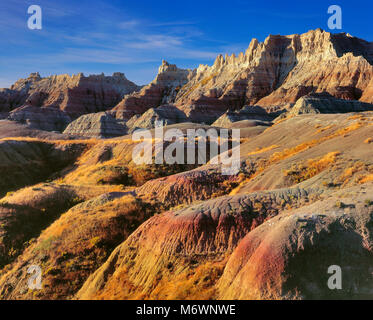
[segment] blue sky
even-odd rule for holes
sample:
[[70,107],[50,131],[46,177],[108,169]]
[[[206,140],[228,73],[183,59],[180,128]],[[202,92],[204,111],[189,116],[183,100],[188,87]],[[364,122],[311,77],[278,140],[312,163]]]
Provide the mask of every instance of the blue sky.
[[[328,31],[327,22],[328,18],[327,9],[332,4],[341,5],[343,12],[343,28],[340,32],[346,32],[373,42],[373,31],[371,20],[373,5],[371,0],[337,1],[268,1],[220,0],[156,1],[139,1],[67,0],[63,1],[43,0],[1,0],[0,7],[0,87],[8,87],[18,78],[26,77],[29,73],[39,71],[43,77],[52,74],[85,72],[85,75],[104,72],[109,75],[117,71],[124,72],[129,79],[139,84],[146,84],[154,78],[162,59],[186,68],[194,68],[201,64],[212,64],[216,55],[244,51],[253,37],[263,41],[268,34],[285,34],[302,33],[319,27]],[[43,30],[28,30],[27,25],[27,8],[33,4],[41,5],[43,15]]]

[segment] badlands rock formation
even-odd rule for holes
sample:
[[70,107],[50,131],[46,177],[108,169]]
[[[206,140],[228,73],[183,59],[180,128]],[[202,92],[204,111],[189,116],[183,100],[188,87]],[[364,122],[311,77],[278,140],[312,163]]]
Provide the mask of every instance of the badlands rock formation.
[[174,101],[176,95],[182,86],[187,83],[191,74],[191,70],[185,70],[177,68],[176,65],[170,64],[166,61],[162,61],[162,65],[159,67],[158,74],[154,80],[148,85],[144,87],[138,92],[125,96],[124,98],[113,110],[117,118],[128,120],[135,115],[139,115],[142,114],[151,108],[155,108],[163,104],[168,104]]
[[10,111],[25,104],[40,107],[50,107],[57,108],[64,111],[73,118],[75,118],[83,114],[107,110],[112,108],[122,99],[124,95],[131,93],[139,89],[139,87],[129,80],[121,73],[114,73],[113,76],[97,75],[91,75],[87,77],[81,73],[73,76],[65,75],[57,75],[43,78],[37,73],[32,73],[28,78],[19,80],[8,89],[2,89],[0,92],[0,112],[5,112]]
[[[52,187],[61,201],[70,195],[79,194],[79,204],[73,202],[67,207],[73,207],[69,210],[65,209],[69,201],[62,202],[65,207],[60,207],[60,210],[64,208],[67,212],[58,220],[58,211],[48,207],[43,211],[35,209],[29,213],[29,223],[34,224],[34,231],[40,229],[40,219],[37,214],[48,215],[49,221],[57,220],[44,230],[43,230],[37,240],[32,242],[30,246],[18,263],[30,265],[42,265],[45,270],[43,277],[43,293],[39,292],[45,299],[61,299],[72,298],[82,285],[88,276],[104,263],[109,253],[144,221],[150,217],[151,212],[137,200],[122,192],[112,192],[88,199],[84,192],[78,192],[69,186],[65,186],[63,191],[61,187],[51,186],[42,186],[43,191],[50,196]],[[0,296],[8,295],[12,299],[32,299],[39,294],[27,289],[27,282],[29,275],[26,268],[22,274],[15,274],[14,270],[22,267],[15,262],[14,269],[7,274],[9,281],[7,285],[0,287]],[[18,225],[26,219],[19,214],[17,218]],[[12,225],[13,229],[5,235],[9,238],[16,226]],[[9,199],[16,204],[20,203],[19,199]],[[71,224],[76,224],[75,230],[70,229]],[[2,217],[2,208],[0,204],[0,217]],[[25,206],[25,211],[31,209]],[[80,263],[84,260],[84,266]],[[58,208],[57,203],[54,208]],[[55,241],[58,237],[59,241]]]
[[57,132],[53,132],[45,131],[29,127],[28,125],[19,123],[19,122],[4,119],[0,121],[0,139],[9,138],[13,137],[14,138],[26,137],[31,138],[48,139],[65,139],[69,137]]
[[[241,194],[209,200],[178,210],[172,210],[147,221],[113,252],[105,264],[89,278],[76,296],[82,299],[126,299],[130,298],[161,299],[209,298],[228,299],[273,299],[366,298],[372,296],[371,262],[373,255],[371,182],[373,169],[366,137],[372,134],[372,119],[367,112],[368,119],[362,121],[352,115],[322,116],[311,121],[308,116],[300,116],[283,122],[268,130],[256,139],[242,146],[242,151],[248,150],[246,161],[249,178],[241,183],[245,186],[260,181],[264,190],[259,192],[247,189],[238,189]],[[191,193],[187,189],[190,182],[177,183],[185,173],[157,182],[152,180],[138,189],[137,194],[141,196],[143,187],[148,195],[160,185],[168,183],[173,195],[179,195],[179,203],[184,201],[182,195]],[[345,285],[341,291],[331,291],[327,286],[329,265],[340,265],[345,275]],[[273,189],[267,182],[281,181],[278,176],[299,175],[303,177],[287,189],[285,178],[282,189]],[[342,146],[346,146],[338,157],[316,157]],[[287,131],[296,133],[299,141],[289,141]],[[241,242],[241,227],[245,226],[250,229]],[[229,220],[234,221],[236,233],[231,235],[232,226],[226,225]],[[321,119],[327,129],[318,131],[317,124]],[[303,160],[308,164],[304,167],[291,165]],[[283,145],[278,149],[269,145],[273,141]],[[359,155],[353,162],[349,160],[354,154]],[[207,190],[212,183],[201,184]],[[329,131],[330,122],[336,127]],[[202,172],[202,168],[191,172]],[[254,145],[263,147],[255,150]],[[343,187],[350,183],[352,188]],[[167,202],[168,196],[161,201]],[[291,148],[292,143],[299,144]]]
[[95,113],[83,115],[69,124],[63,133],[68,135],[85,137],[100,138],[109,138],[121,136],[125,135],[127,132],[127,128],[124,124],[113,117],[109,114],[105,112]]
[[212,66],[200,65],[196,70],[183,70],[163,60],[156,77],[152,82],[141,89],[118,72],[109,77],[102,75],[86,77],[80,74],[74,76],[62,75],[43,78],[37,73],[32,74],[26,79],[19,80],[9,89],[0,89],[0,113],[4,114],[26,103],[33,106],[54,107],[64,111],[73,118],[88,113],[112,110],[114,117],[128,121],[134,116],[140,116],[150,109],[169,104],[173,104],[185,114],[189,121],[211,124],[227,111],[238,110],[247,105],[255,105],[264,107],[275,116],[280,111],[291,108],[299,98],[309,94],[326,92],[337,99],[356,100],[372,103],[373,71],[373,44],[346,34],[333,34],[317,29],[300,35],[296,34],[287,36],[271,35],[262,43],[254,38],[245,53],[241,53],[237,56],[219,55]]
[[252,40],[247,51],[236,56],[219,56],[211,67],[203,65],[193,72],[191,79],[178,93],[176,97],[176,103],[190,118],[195,120],[205,117],[206,121],[211,121],[215,115],[215,119],[229,109],[241,109],[245,104],[264,106],[270,111],[275,111],[295,102],[301,97],[312,92],[327,92],[337,98],[369,102],[371,98],[367,92],[371,90],[369,84],[373,76],[373,44],[346,34],[336,35],[317,29],[301,35],[279,36],[270,36],[261,44],[256,39]]
[[27,125],[31,128],[48,131],[55,131],[62,132],[71,121],[71,119],[66,112],[60,110],[55,108],[51,108],[39,107],[29,105],[25,105],[14,110],[9,113],[8,119],[14,121]]
[[373,104],[373,80],[372,78],[366,89],[364,90],[361,98],[360,101],[368,103]]
[[[182,70],[163,61],[157,78],[138,92],[126,94],[121,84],[128,82],[119,74],[112,77],[58,76],[42,79],[37,73],[0,92],[1,117],[12,117],[14,121],[0,119],[0,299],[337,299],[373,298],[372,262],[373,258],[373,165],[372,58],[372,44],[345,34],[331,34],[318,29],[301,35],[269,36],[263,44],[253,39],[247,52],[237,56],[218,57],[212,67],[202,66],[195,70]],[[139,144],[128,135],[114,138],[138,127],[153,128],[156,121],[162,121],[186,135],[188,129],[217,129],[209,123],[231,129],[240,129],[240,169],[236,174],[223,175],[221,166],[212,162],[208,140],[206,151],[207,164],[136,164],[131,153]],[[28,290],[29,265],[38,265],[42,268],[43,290]],[[342,290],[328,289],[329,269],[333,264],[342,268]],[[54,119],[62,122],[64,113],[76,118],[62,134],[39,130],[57,126]],[[107,110],[115,97],[123,100],[112,110]],[[35,115],[41,111],[46,122],[43,128]],[[163,141],[163,150],[171,144]],[[272,122],[281,113],[281,120]]]

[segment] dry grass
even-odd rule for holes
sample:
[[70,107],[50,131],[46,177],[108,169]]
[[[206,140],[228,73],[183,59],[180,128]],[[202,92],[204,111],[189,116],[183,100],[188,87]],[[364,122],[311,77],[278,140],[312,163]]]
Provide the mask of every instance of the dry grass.
[[312,140],[298,145],[292,148],[288,148],[283,150],[284,151],[276,152],[270,156],[269,161],[271,163],[272,163],[286,159],[295,155],[312,147],[316,145],[321,142],[318,140]]
[[[152,208],[128,195],[123,197],[112,200],[95,199],[81,204],[71,209],[46,229],[40,236],[27,250],[22,256],[21,264],[16,264],[7,276],[17,283],[20,281],[18,274],[23,262],[40,265],[43,271],[43,290],[37,293],[36,298],[55,299],[68,298],[75,294],[82,285],[86,278],[104,262],[115,247],[123,241],[142,223],[153,214]],[[29,294],[27,293],[22,298],[30,299]],[[39,257],[45,257],[41,262]]]
[[307,180],[315,176],[321,172],[335,164],[337,160],[337,158],[340,154],[340,152],[331,152],[327,154],[323,157],[319,159],[310,159],[302,163],[297,164],[293,165],[290,170],[285,171],[285,176],[289,178],[292,183],[299,183],[303,181]]
[[220,278],[224,270],[225,262],[212,262],[208,261],[193,269],[185,272],[174,278],[170,279],[163,279],[152,292],[149,297],[151,299],[184,300],[210,300],[215,298],[216,291],[215,286],[216,283]]
[[359,181],[360,184],[362,184],[373,181],[373,173],[369,174],[360,178]]
[[352,181],[359,184],[365,183],[371,181],[372,176],[373,172],[373,165],[365,163],[361,161],[356,161],[352,166],[345,169],[343,173],[337,180],[340,184],[344,187],[349,183]]
[[280,147],[277,145],[270,145],[272,146],[262,148],[258,148],[254,151],[251,152],[247,154],[248,156],[253,155],[261,154],[262,153],[273,150],[274,149]]
[[[359,129],[365,124],[361,122],[355,122],[342,129],[337,130],[333,133],[318,139],[309,140],[291,148],[287,148],[281,151],[273,153],[268,159],[262,159],[257,161],[256,168],[251,174],[234,189],[232,191],[229,195],[234,195],[240,192],[243,186],[266,170],[270,166],[281,161],[292,157],[300,153],[316,146],[322,143],[327,141],[341,136],[345,136],[349,133]],[[254,153],[265,149],[267,148],[263,148],[253,152]],[[267,129],[267,130],[271,130],[271,127]],[[272,147],[266,147],[269,149]]]
[[362,116],[364,115],[358,114],[351,116],[347,119],[350,120],[360,120],[364,117]]
[[19,255],[28,244],[31,239],[38,236],[42,230],[55,220],[64,212],[73,206],[83,201],[71,187],[49,184],[41,184],[39,185],[22,189],[16,192],[9,194],[0,201],[0,220],[3,222],[1,227],[2,239],[0,246],[0,267],[13,261],[15,257]]
[[240,144],[246,143],[252,140],[251,138],[240,138]]
[[315,135],[320,133],[324,133],[323,132],[331,129],[336,126],[332,125],[330,125],[322,128],[320,128],[317,126],[319,128],[315,133]]
[[364,163],[359,161],[359,162],[354,163],[353,166],[348,168],[344,170],[343,174],[338,178],[338,182],[342,183],[342,187],[343,186],[347,185],[355,174],[357,173],[365,170],[365,165]]
[[[107,283],[105,287],[92,298],[100,300],[150,300],[211,300],[216,298],[216,291],[215,284],[220,279],[227,260],[217,261],[207,261],[194,267],[182,268],[184,270],[175,274],[170,275],[168,270],[155,281],[151,288],[147,288],[135,287],[132,282],[128,279],[126,267],[118,268],[113,276]],[[173,264],[171,268],[178,268]]]
[[303,143],[296,146],[292,148],[284,149],[283,151],[274,153],[269,159],[270,164],[271,163],[286,159],[295,155],[301,152],[309,149],[313,147],[326,141],[330,140],[339,136],[343,136],[350,132],[354,131],[362,127],[363,123],[357,122],[352,124],[345,128],[337,130],[336,132],[331,135],[318,139],[314,139]]

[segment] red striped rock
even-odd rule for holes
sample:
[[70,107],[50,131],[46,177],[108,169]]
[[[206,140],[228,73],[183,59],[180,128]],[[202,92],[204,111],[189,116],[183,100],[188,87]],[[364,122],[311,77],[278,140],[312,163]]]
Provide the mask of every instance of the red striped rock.
[[122,99],[124,95],[131,93],[139,89],[139,87],[129,80],[121,73],[114,73],[113,76],[95,75],[85,76],[81,73],[73,76],[65,75],[56,75],[44,78],[41,78],[38,73],[33,73],[28,78],[18,80],[11,88],[0,91],[0,111],[9,111],[25,104],[40,107],[50,107],[57,108],[66,112],[72,117],[75,118],[83,114],[108,110],[112,108]]

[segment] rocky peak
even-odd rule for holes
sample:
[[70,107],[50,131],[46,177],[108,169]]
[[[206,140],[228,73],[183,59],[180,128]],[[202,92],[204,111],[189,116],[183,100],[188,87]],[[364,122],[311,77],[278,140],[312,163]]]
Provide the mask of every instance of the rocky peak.
[[117,118],[128,120],[134,116],[142,114],[151,108],[156,108],[162,105],[171,104],[174,102],[178,92],[190,79],[194,73],[194,71],[187,69],[180,69],[174,64],[169,64],[167,61],[163,60],[161,66],[159,67],[157,76],[151,83],[145,86],[138,92],[125,96],[123,99],[113,110]]
[[187,69],[182,69],[178,68],[175,64],[169,64],[167,61],[163,60],[161,65],[158,70],[158,73],[156,77],[153,81],[152,83],[156,84],[160,84],[164,86],[177,86],[185,84],[188,79],[188,77],[191,72],[191,70]]
[[124,73],[118,72],[114,72],[112,76],[112,77],[117,78],[123,79],[127,79]]
[[177,71],[178,68],[177,68],[175,64],[169,64],[167,61],[163,60],[162,59],[162,63],[158,70],[158,74],[164,73],[169,71],[173,72]]
[[36,73],[31,73],[28,78],[29,79],[36,80],[40,80],[41,78],[40,74],[38,73],[40,72],[34,72]]
[[362,98],[367,102],[371,100],[366,92],[373,75],[372,63],[373,59],[373,44],[344,33],[338,34],[333,34],[320,29],[315,29],[303,34],[283,35],[269,35],[264,42],[259,42],[256,38],[252,40],[247,50],[237,55],[218,55],[212,66],[200,65],[190,78],[187,84],[178,92],[175,102],[188,116],[191,112],[196,113],[197,118],[208,112],[221,114],[228,110],[236,110],[242,108],[245,104],[265,106],[275,110],[289,104],[293,104],[302,96],[312,92],[321,92],[325,91],[338,98],[355,100]]

